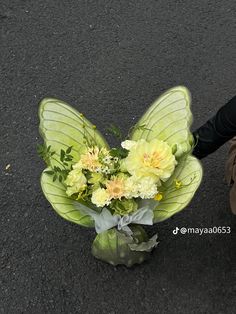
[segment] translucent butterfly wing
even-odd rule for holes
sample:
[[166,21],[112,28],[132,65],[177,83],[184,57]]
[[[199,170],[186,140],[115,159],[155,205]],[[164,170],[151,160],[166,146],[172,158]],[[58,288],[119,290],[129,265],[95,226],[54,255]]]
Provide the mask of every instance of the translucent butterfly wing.
[[53,182],[52,180],[52,176],[47,174],[48,173],[43,172],[41,176],[41,186],[44,194],[46,198],[49,202],[55,211],[63,218],[67,220],[86,227],[94,227],[94,223],[90,216],[82,214],[79,209],[80,202],[76,200],[77,206],[75,206],[75,201],[67,196],[65,187],[62,183],[57,180]]
[[[75,161],[78,160],[86,145],[84,142],[86,136],[87,141],[99,147],[108,147],[108,144],[102,136],[86,118],[73,108],[64,102],[56,99],[47,98],[41,101],[39,109],[40,126],[39,127],[40,133],[43,138],[46,145],[51,147],[51,151],[56,151],[56,154],[51,157],[51,166],[61,166],[60,161],[60,150],[73,146],[71,153]],[[86,226],[93,226],[94,223],[89,216],[80,213],[79,208],[79,200],[77,208],[75,207],[72,199],[68,198],[65,185],[57,180],[53,182],[52,176],[44,172],[43,171],[41,178],[41,185],[45,196],[57,213],[65,219]]]
[[[149,141],[155,138],[166,141],[172,148],[175,144],[177,149],[175,155],[178,160],[177,166],[172,176],[163,184],[164,190],[163,198],[154,211],[154,222],[162,221],[170,217],[184,208],[188,205],[195,193],[201,181],[203,173],[201,163],[194,157],[190,155],[192,149],[193,139],[189,128],[193,120],[190,108],[191,98],[190,94],[187,88],[182,86],[177,86],[167,91],[154,102],[144,114],[135,126],[130,138],[134,140],[145,139]],[[183,181],[184,186],[179,189],[174,189],[174,179]]]
[[[163,185],[163,198],[154,210],[154,223],[162,221],[167,219],[183,209],[189,204],[200,184],[202,179],[203,172],[201,164],[196,157],[195,159],[192,155],[188,155],[181,158],[173,174]],[[175,184],[176,180],[181,183],[181,187],[176,188]]]
[[[39,129],[40,133],[43,138],[45,143],[47,146],[51,145],[51,150],[58,152],[62,149],[66,149],[71,146],[73,146],[71,154],[74,158],[78,160],[80,155],[83,151],[85,146],[85,136],[89,143],[97,145],[99,147],[108,147],[108,144],[99,131],[95,129],[94,125],[87,120],[84,116],[72,107],[64,102],[56,99],[46,98],[41,101],[39,111],[40,124]],[[60,156],[58,153],[53,156],[52,165],[58,165],[58,161],[60,160]]]
[[170,146],[177,145],[177,149],[176,156],[179,157],[184,152],[190,151],[192,136],[189,128],[192,122],[192,116],[190,108],[191,97],[187,87],[179,86],[168,90],[155,101],[144,114],[135,126],[131,135],[131,139],[134,140],[145,139],[149,141],[155,138],[166,141]]

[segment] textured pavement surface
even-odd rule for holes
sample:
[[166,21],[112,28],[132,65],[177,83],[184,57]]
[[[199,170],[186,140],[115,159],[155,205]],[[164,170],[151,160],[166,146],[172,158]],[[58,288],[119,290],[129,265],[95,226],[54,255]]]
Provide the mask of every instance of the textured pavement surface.
[[[53,96],[66,101],[85,114],[103,133],[110,122],[120,125],[123,132],[127,132],[130,127],[158,95],[170,87],[181,84],[186,85],[192,93],[193,129],[199,126],[236,93],[236,4],[234,0],[196,1],[192,0],[106,1],[56,1],[50,0],[27,1],[5,0],[0,2],[0,25],[1,29],[0,56],[0,120],[0,176],[0,314],[30,313],[34,314],[105,313],[109,314],[130,313],[187,313],[234,313],[236,305],[236,217],[230,213],[228,199],[228,188],[224,180],[224,166],[228,144],[203,160],[204,178],[198,191],[188,208],[167,221],[148,229],[151,233],[158,232],[160,243],[148,262],[134,268],[113,267],[94,259],[89,251],[96,232],[65,221],[55,214],[41,192],[39,178],[44,165],[36,153],[36,144],[41,142],[38,132],[38,103],[44,96]],[[231,226],[231,235],[173,235],[172,230],[176,227],[198,227]],[[5,169],[7,163],[11,165],[9,169]]]

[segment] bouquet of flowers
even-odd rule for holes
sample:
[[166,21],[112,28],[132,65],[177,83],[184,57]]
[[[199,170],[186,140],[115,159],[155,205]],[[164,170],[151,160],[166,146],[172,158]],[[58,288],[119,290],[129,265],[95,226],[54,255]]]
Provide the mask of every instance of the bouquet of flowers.
[[154,102],[130,131],[128,137],[116,148],[110,148],[106,141],[98,131],[95,125],[91,124],[83,115],[61,100],[47,98],[41,101],[39,110],[40,124],[40,132],[44,140],[44,145],[39,145],[38,152],[48,166],[41,175],[41,184],[44,194],[56,212],[65,219],[86,227],[94,227],[97,234],[92,246],[92,252],[95,257],[114,265],[123,264],[129,267],[136,263],[141,263],[149,257],[151,251],[157,244],[157,234],[149,239],[142,225],[150,225],[165,220],[181,210],[190,202],[201,181],[202,175],[202,167],[198,160],[191,155],[194,143],[193,137],[189,129],[192,122],[192,116],[190,108],[190,93],[185,87],[179,86],[169,90]]

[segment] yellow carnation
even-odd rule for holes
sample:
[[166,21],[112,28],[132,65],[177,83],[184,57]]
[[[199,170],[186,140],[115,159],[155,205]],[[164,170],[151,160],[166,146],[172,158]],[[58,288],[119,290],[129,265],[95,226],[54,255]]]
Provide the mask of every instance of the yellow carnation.
[[142,177],[130,176],[125,182],[125,196],[126,198],[139,197],[146,199],[153,198],[157,193],[157,185],[153,177],[147,176],[149,177]]
[[98,207],[103,207],[110,204],[109,193],[103,188],[97,188],[92,194],[91,200],[93,204],[94,204]]
[[68,186],[66,192],[68,196],[71,196],[72,194],[80,192],[86,185],[87,180],[86,179],[86,178],[82,172],[81,169],[77,169],[77,168],[69,172],[69,173],[65,181],[65,184]]
[[160,180],[165,181],[170,177],[174,170],[177,163],[175,157],[172,153],[171,147],[165,142],[161,140],[154,139],[149,142],[143,139],[142,139],[138,141],[137,140],[136,145],[131,145],[128,156],[124,159],[123,163],[122,168],[127,170],[131,175],[138,177],[152,177],[156,183],[160,184]]
[[125,181],[125,197],[129,199],[135,197],[139,197],[139,187],[137,183],[137,179],[136,179],[132,176],[130,177],[128,177]]

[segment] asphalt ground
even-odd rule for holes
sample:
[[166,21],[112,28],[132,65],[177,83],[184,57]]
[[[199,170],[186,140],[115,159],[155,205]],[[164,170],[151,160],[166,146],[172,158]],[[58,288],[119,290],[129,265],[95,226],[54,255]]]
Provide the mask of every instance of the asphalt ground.
[[[158,232],[160,242],[149,261],[135,268],[114,267],[94,259],[90,251],[95,232],[65,221],[55,214],[41,192],[39,180],[44,164],[36,154],[36,144],[41,142],[38,131],[38,103],[43,97],[52,96],[66,101],[85,114],[105,135],[107,126],[111,123],[119,125],[125,134],[128,130],[157,96],[167,89],[176,85],[186,85],[192,93],[193,130],[205,122],[222,105],[236,93],[236,4],[234,0],[196,1],[192,0],[106,1],[61,1],[45,0],[31,1],[1,0],[0,5],[0,23],[1,29],[0,60],[0,167],[0,313],[9,314],[27,313],[31,314],[87,313],[106,314],[133,313],[182,313],[235,313],[236,303],[236,217],[230,213],[228,197],[229,188],[224,181],[224,167],[228,144],[203,160],[204,178],[193,200],[185,210],[168,220],[148,229],[150,233]],[[198,227],[209,228],[216,226],[230,226],[231,234],[198,234],[173,235],[172,230],[177,227]],[[10,163],[10,169],[4,169]]]

